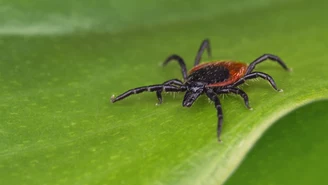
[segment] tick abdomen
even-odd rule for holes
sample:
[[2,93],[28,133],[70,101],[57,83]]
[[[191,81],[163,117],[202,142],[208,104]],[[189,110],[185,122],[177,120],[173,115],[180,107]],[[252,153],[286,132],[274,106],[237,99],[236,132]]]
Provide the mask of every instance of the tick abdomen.
[[225,86],[235,82],[236,81],[246,73],[247,68],[247,64],[242,63],[238,62],[228,61],[216,61],[218,62],[204,63],[196,66],[190,70],[188,78],[188,81],[199,81],[208,83],[207,87],[208,86],[210,87],[219,86]]

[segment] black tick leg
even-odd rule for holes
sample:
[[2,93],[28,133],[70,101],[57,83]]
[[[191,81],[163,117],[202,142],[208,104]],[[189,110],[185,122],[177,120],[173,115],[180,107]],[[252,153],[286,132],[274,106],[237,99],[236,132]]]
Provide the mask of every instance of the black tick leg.
[[284,69],[290,71],[290,70],[284,62],[277,56],[270,54],[265,54],[256,59],[249,65],[247,70],[246,75],[251,73],[254,69],[256,65],[260,63],[269,59],[270,60],[278,62]]
[[219,98],[218,98],[216,93],[214,93],[212,89],[207,89],[206,92],[206,94],[210,100],[214,102],[216,110],[217,110],[218,123],[217,128],[217,133],[218,141],[221,142],[220,138],[221,130],[222,130],[223,116],[221,104],[219,100]]
[[179,86],[183,86],[184,85],[182,81],[177,79],[172,79],[167,81],[166,81],[162,84],[165,85],[175,85],[179,87]]
[[179,64],[181,68],[181,70],[183,77],[184,81],[188,80],[187,79],[187,70],[186,65],[183,59],[179,56],[175,54],[174,54],[170,56],[164,61],[163,66],[167,65],[170,61],[174,60],[178,61]]
[[200,62],[202,55],[206,48],[207,50],[208,56],[211,57],[211,50],[210,43],[208,39],[205,39],[200,46],[200,47],[195,58],[194,66],[197,66]]
[[[183,82],[179,81],[181,80],[175,79],[170,80],[166,81],[162,84],[165,85],[174,85],[178,87],[179,87],[183,86]],[[160,90],[156,92],[156,95],[158,99],[158,105],[162,103],[162,94],[161,96],[162,90]]]
[[257,78],[259,77],[268,81],[274,89],[280,92],[283,90],[279,89],[278,89],[274,80],[271,76],[265,73],[261,72],[255,72],[248,74],[241,78],[233,84],[230,86],[227,87],[235,87],[242,84],[247,80]]
[[[138,94],[146,91],[151,92],[155,92],[153,91],[159,92],[157,91],[174,92],[181,92],[186,91],[186,87],[185,86],[177,87],[168,85],[156,84],[158,85],[154,85],[139,87],[132,89],[129,90],[121,94],[116,97],[112,96],[111,98],[111,102],[113,103],[117,101],[121,100],[129,96],[134,94]],[[162,95],[158,96],[158,98],[160,102],[161,100],[161,96]],[[156,94],[158,95],[158,93]]]
[[220,89],[215,93],[220,94],[224,94],[233,93],[238,95],[242,97],[244,101],[245,105],[248,109],[252,110],[252,109],[249,105],[249,101],[248,96],[244,91],[238,88],[230,87],[232,88]]
[[158,99],[158,101],[157,105],[162,104],[162,94],[161,96],[162,91],[163,90],[159,91],[156,91],[156,95]]

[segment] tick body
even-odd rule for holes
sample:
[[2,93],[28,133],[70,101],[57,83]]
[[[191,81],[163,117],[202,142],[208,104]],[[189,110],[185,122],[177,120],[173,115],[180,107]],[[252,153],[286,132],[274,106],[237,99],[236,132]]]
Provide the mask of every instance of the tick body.
[[216,87],[225,86],[233,83],[242,77],[243,77],[246,72],[247,68],[247,65],[243,63],[230,61],[216,61],[218,62],[204,63],[196,66],[190,70],[187,80],[190,81],[202,81],[210,83],[206,86],[208,87]]
[[183,59],[179,55],[173,54],[166,59],[163,64],[165,65],[172,61],[177,61],[180,66],[183,78],[183,81],[176,79],[172,79],[160,84],[139,87],[137,88],[131,89],[116,97],[112,96],[111,100],[113,103],[123,99],[133,94],[137,94],[146,91],[151,92],[155,92],[159,102],[159,104],[162,103],[162,92],[185,92],[184,98],[182,102],[182,106],[187,107],[191,107],[196,100],[200,95],[205,94],[210,100],[214,102],[214,105],[217,111],[218,122],[217,129],[217,135],[219,142],[222,128],[223,118],[223,114],[221,104],[218,95],[231,93],[239,95],[244,101],[245,106],[250,109],[248,97],[244,91],[237,87],[242,84],[247,80],[257,78],[261,78],[268,81],[275,90],[280,91],[277,87],[275,82],[271,76],[262,72],[255,72],[253,71],[256,65],[269,59],[276,62],[286,70],[289,70],[285,63],[277,56],[270,54],[264,54],[256,59],[248,65],[244,63],[233,61],[224,60],[199,64],[204,51],[207,50],[209,56],[211,56],[211,50],[209,40],[205,39],[202,43],[195,58],[194,67],[187,73],[186,65]]

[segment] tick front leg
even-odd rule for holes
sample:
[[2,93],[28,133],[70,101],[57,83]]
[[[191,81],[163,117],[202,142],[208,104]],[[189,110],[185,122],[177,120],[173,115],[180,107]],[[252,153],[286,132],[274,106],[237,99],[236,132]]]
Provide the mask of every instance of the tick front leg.
[[223,116],[221,104],[219,100],[219,98],[218,98],[216,93],[214,93],[212,89],[208,89],[206,92],[206,94],[210,100],[214,102],[216,110],[217,110],[218,123],[217,128],[217,133],[218,141],[221,142],[220,137],[222,128],[223,120]]
[[[180,87],[184,85],[182,81],[177,79],[174,79],[166,81],[162,84],[165,85],[174,85],[178,87]],[[156,92],[156,95],[158,99],[158,101],[157,105],[160,105],[162,102],[162,94],[161,96],[162,90],[160,90]]]
[[184,85],[182,81],[177,79],[173,79],[171,80],[166,81],[162,84],[165,85],[170,85],[183,86]]
[[[174,87],[176,86],[157,84],[159,85],[153,85],[140,87],[132,89],[129,90],[123,93],[116,97],[114,96],[111,97],[111,102],[113,103],[117,101],[121,100],[129,96],[134,94],[138,94],[146,91],[151,92],[165,91],[166,92],[181,92],[186,91],[186,87],[183,86],[179,87]],[[162,95],[158,96],[159,101],[161,101],[161,96]]]
[[271,85],[276,91],[280,92],[284,91],[282,89],[278,89],[274,80],[271,76],[265,73],[261,72],[255,72],[248,74],[241,78],[236,82],[230,86],[227,87],[235,87],[242,84],[247,80],[257,78],[259,77],[268,81]]

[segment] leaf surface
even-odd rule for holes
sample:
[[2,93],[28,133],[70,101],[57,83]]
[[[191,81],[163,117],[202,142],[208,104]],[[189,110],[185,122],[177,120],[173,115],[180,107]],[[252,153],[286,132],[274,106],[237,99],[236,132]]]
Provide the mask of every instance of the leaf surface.
[[[0,173],[4,184],[89,184],[216,184],[224,182],[237,166],[254,143],[272,123],[292,110],[311,101],[327,98],[328,73],[327,56],[328,43],[326,18],[324,14],[325,0],[310,4],[304,1],[276,2],[264,1],[252,1],[248,5],[223,1],[214,6],[213,2],[199,4],[195,1],[187,5],[177,3],[172,9],[169,2],[150,4],[143,0],[139,5],[128,4],[124,9],[122,4],[86,5],[86,1],[72,2],[71,6],[65,6],[61,3],[47,4],[40,1],[15,7],[8,0],[6,8],[29,11],[37,8],[22,21],[22,15],[13,13],[13,21],[1,20],[4,24],[1,28],[0,87]],[[114,104],[109,103],[109,98],[131,88],[151,84],[155,84],[181,76],[178,64],[171,64],[164,68],[159,65],[168,55],[176,53],[182,56],[190,69],[200,42],[205,38],[211,38],[213,58],[202,57],[204,61],[227,59],[240,60],[248,63],[264,53],[271,53],[279,56],[294,70],[288,73],[275,63],[268,61],[258,66],[256,70],[266,72],[274,78],[279,88],[285,89],[283,93],[276,92],[263,80],[250,82],[241,88],[248,93],[253,111],[246,110],[239,96],[220,96],[224,114],[224,123],[222,137],[223,143],[219,144],[216,138],[217,117],[213,104],[209,104],[206,98],[202,96],[190,109],[181,107],[182,94],[164,95],[164,104],[156,106],[156,94],[148,93],[140,94]],[[62,21],[67,19],[71,27],[67,28]],[[117,10],[115,15],[105,7]],[[197,6],[202,13],[194,12]],[[181,15],[178,7],[184,7]],[[83,22],[89,26],[83,27]]]

